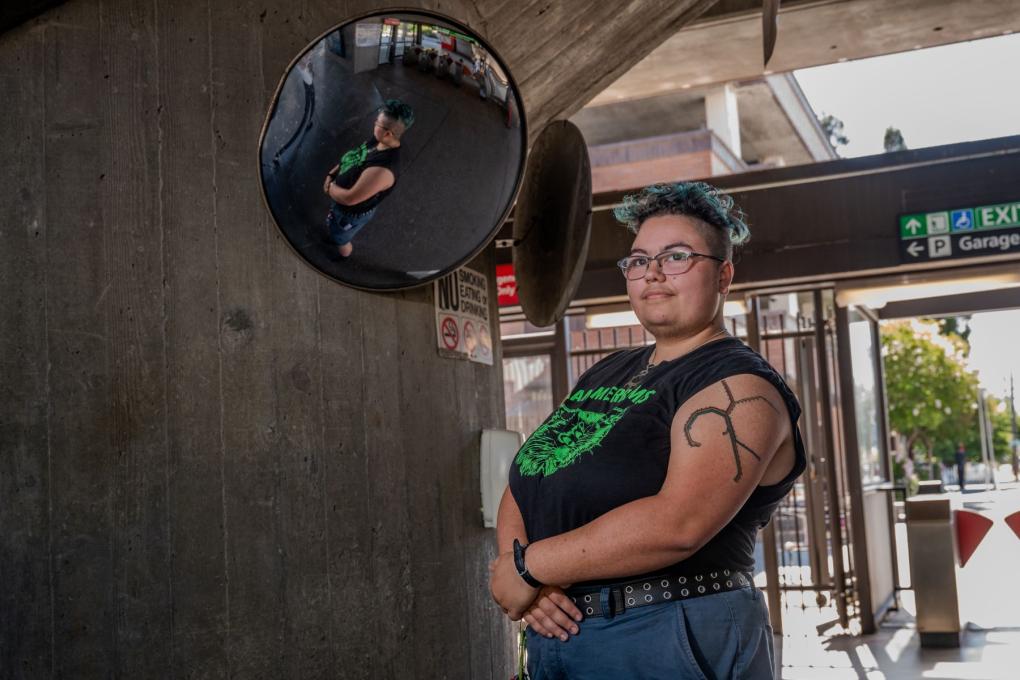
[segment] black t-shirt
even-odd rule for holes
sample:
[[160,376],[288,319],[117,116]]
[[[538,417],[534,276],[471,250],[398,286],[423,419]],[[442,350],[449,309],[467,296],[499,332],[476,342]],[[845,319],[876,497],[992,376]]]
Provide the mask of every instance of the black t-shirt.
[[[653,346],[613,353],[585,372],[570,395],[519,449],[510,471],[510,489],[522,513],[529,541],[536,541],[579,528],[620,505],[658,493],[665,481],[671,448],[671,428],[674,415],[683,403],[709,385],[738,374],[756,374],[773,384],[784,400],[793,426],[796,460],[790,473],[779,484],[757,487],[730,523],[693,555],[678,564],[655,571],[694,574],[721,569],[752,571],[755,538],[806,466],[804,446],[796,424],[802,410],[783,379],[761,356],[736,339],[728,338],[705,345],[677,359],[659,363],[631,390],[623,387],[647,365]],[[747,466],[749,455],[741,461]]]
[[345,189],[349,189],[353,187],[365,169],[374,166],[386,168],[392,172],[394,177],[394,184],[388,188],[355,205],[344,206],[345,211],[354,214],[364,213],[375,207],[387,196],[391,193],[396,184],[399,166],[399,153],[400,147],[377,150],[378,141],[373,137],[347,152],[340,159],[338,173],[334,180],[337,185]]

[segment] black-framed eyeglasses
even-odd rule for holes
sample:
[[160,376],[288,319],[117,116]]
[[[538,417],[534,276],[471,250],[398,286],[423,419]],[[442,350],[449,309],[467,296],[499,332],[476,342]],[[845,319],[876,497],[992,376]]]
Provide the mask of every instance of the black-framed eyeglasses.
[[727,260],[716,256],[683,250],[668,250],[654,256],[642,255],[633,255],[622,258],[617,264],[625,277],[630,280],[636,280],[644,277],[652,260],[656,261],[661,272],[665,275],[678,275],[687,273],[693,266],[695,257],[704,257],[722,263]]

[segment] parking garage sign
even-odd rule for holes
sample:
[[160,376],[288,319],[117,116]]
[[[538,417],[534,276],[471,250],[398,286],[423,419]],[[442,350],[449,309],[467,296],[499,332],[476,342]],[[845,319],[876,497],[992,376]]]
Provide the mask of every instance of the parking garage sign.
[[900,257],[903,262],[920,262],[944,259],[955,259],[1020,253],[1020,201],[993,205],[959,208],[933,212],[907,214],[899,217]]

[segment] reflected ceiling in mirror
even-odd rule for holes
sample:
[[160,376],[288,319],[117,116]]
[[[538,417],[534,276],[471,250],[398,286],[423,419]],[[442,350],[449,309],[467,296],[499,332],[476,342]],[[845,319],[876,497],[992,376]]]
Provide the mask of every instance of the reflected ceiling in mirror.
[[491,240],[508,212],[521,179],[526,148],[525,122],[518,92],[508,70],[491,48],[465,27],[437,14],[400,12],[375,14],[349,21],[314,42],[295,59],[281,81],[262,130],[259,148],[262,187],[269,210],[288,243],[309,265],[334,280],[362,289],[393,290],[423,285],[467,262]]

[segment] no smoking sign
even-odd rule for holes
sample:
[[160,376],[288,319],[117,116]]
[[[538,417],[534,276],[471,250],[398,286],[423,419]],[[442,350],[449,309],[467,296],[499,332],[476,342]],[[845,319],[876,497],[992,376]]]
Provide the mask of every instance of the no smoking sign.
[[459,332],[456,320],[453,317],[447,316],[442,319],[441,326],[441,336],[445,348],[452,351],[456,349],[459,343]]
[[489,319],[489,294],[490,279],[480,272],[467,268],[461,268],[435,281],[433,286],[435,309],[435,341],[440,355],[449,358],[464,359],[493,366],[492,335]]

